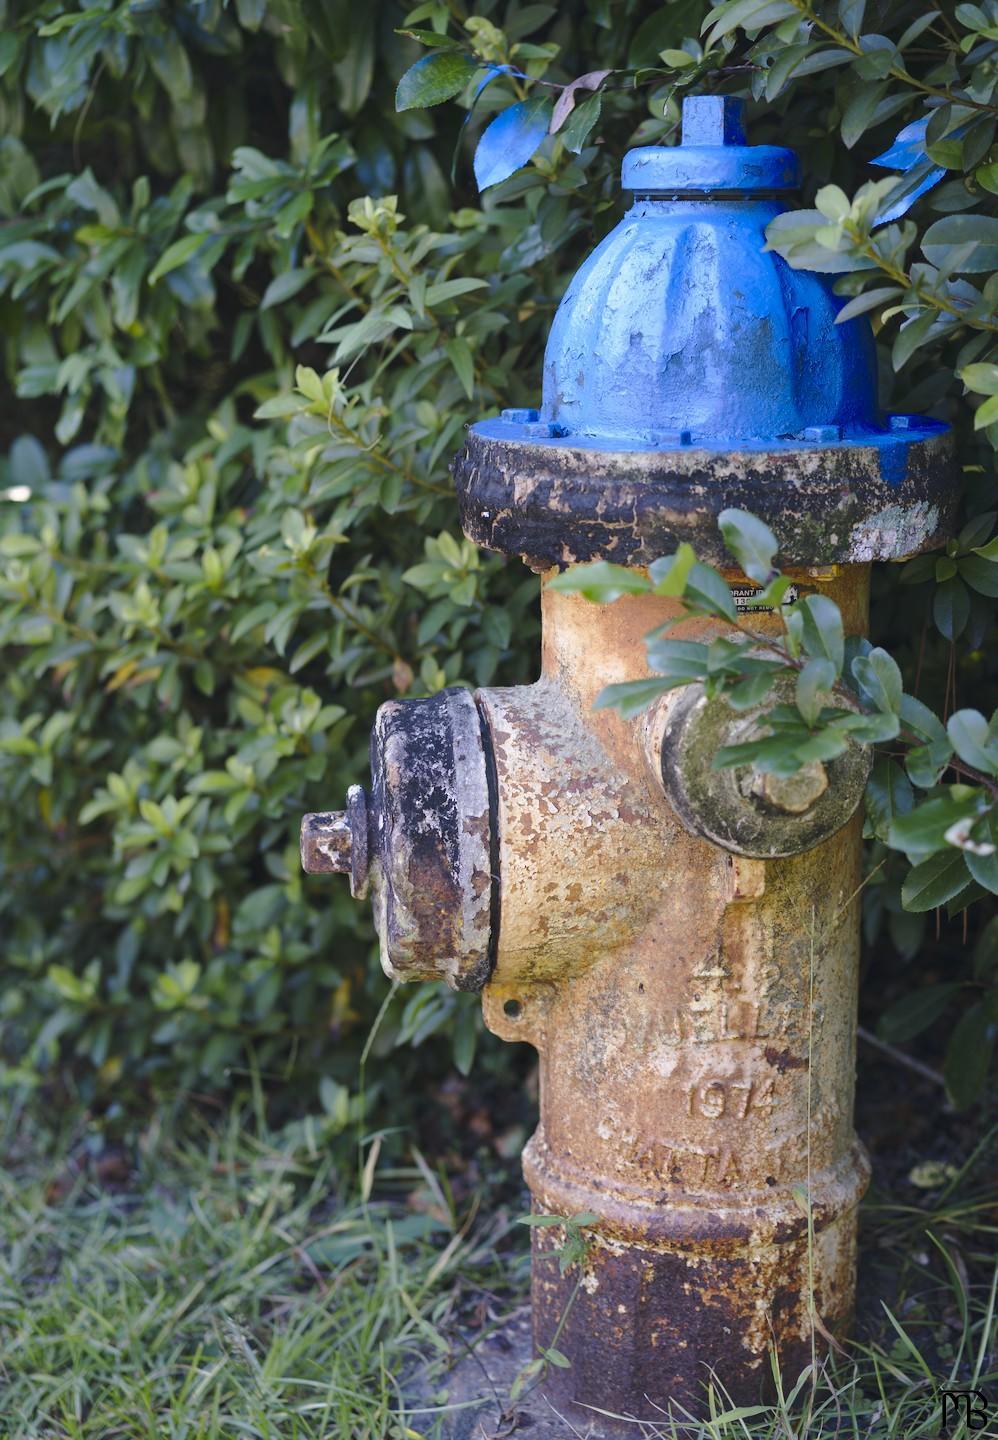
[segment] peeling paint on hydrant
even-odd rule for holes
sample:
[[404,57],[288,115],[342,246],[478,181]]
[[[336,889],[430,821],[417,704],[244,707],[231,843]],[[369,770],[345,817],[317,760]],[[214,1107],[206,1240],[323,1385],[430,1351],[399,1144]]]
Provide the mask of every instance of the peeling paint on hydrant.
[[[774,1346],[788,1387],[826,1335],[848,1327],[854,1292],[856,1213],[869,1168],[852,1128],[859,921],[861,799],[871,755],[858,745],[784,786],[709,766],[715,751],[756,723],[692,686],[672,692],[636,721],[592,706],[605,684],[646,675],[645,633],[682,615],[678,602],[645,594],[597,607],[545,584],[565,564],[598,557],[641,566],[690,539],[700,558],[724,565],[715,516],[730,505],[760,513],[781,539],[780,560],[802,594],[819,590],[839,603],[848,634],[866,633],[870,561],[902,558],[946,539],[955,513],[950,432],[931,418],[880,416],[865,320],[835,325],[839,302],[824,277],[792,270],[762,247],[764,227],[796,183],[797,158],[784,149],[746,144],[737,101],[692,96],[685,101],[682,145],[632,151],[623,165],[634,206],[574,277],[551,328],[542,407],[474,424],[453,469],[466,533],[485,546],[520,556],[542,573],[543,665],[537,683],[383,705],[374,724],[371,798],[354,786],[346,814],[307,816],[302,835],[306,870],[349,870],[354,894],[372,891],[385,971],[400,979],[443,979],[456,988],[481,991],[486,1024],[504,1039],[529,1041],[539,1053],[541,1117],[523,1166],[538,1211],[597,1216],[582,1272],[559,1273],[560,1227],[535,1227],[532,1300],[536,1345],[556,1344],[572,1363],[545,1376],[545,1397],[592,1437],[634,1433],[586,1407],[652,1421],[674,1404],[701,1409],[704,1381],[715,1373],[736,1403],[753,1403],[766,1388]],[[687,617],[671,633],[707,637],[717,622]],[[753,614],[759,632],[779,630],[775,614]]]

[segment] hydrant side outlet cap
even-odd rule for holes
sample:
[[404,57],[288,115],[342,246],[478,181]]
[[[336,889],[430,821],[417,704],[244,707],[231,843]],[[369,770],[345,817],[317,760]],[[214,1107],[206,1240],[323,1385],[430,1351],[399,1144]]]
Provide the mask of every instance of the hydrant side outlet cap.
[[[768,860],[800,854],[828,839],[850,820],[860,805],[872,764],[872,750],[849,740],[841,754],[782,778],[748,767],[715,769],[713,759],[722,747],[763,738],[769,731],[765,726],[766,704],[735,712],[722,697],[707,699],[702,684],[696,683],[670,693],[661,703],[665,711],[660,753],[649,758],[660,767],[661,784],[685,829],[736,855]],[[774,683],[775,693],[783,701],[793,700],[794,680],[779,675]],[[843,690],[826,700],[855,710],[855,701]]]
[[375,857],[372,881],[383,968],[397,980],[444,980],[454,989],[476,991],[486,983],[492,966],[492,921],[497,903],[497,876],[493,858],[493,820],[488,765],[479,713],[470,692],[455,687],[427,699],[387,702],[377,712],[371,743],[373,834]]

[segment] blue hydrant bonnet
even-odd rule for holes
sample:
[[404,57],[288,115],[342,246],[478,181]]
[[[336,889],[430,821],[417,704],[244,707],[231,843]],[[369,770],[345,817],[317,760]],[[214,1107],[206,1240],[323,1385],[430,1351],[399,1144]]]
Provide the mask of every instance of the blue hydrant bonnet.
[[918,554],[949,533],[956,501],[950,428],[928,416],[884,415],[879,408],[873,336],[865,315],[838,324],[843,303],[829,275],[793,268],[766,246],[766,226],[789,206],[799,175],[797,157],[788,148],[747,144],[739,99],[721,96],[687,96],[683,102],[681,144],[634,149],[624,158],[622,182],[634,196],[630,209],[576,271],[558,307],[546,345],[542,403],[475,424],[455,467],[464,531],[488,548],[521,555],[538,568],[600,556],[642,565],[689,539],[702,558],[724,562],[715,517],[726,504],[750,510],[774,526],[784,564],[859,562]]
[[793,268],[766,247],[766,226],[787,207],[786,192],[798,183],[798,159],[789,149],[746,144],[740,99],[694,95],[683,102],[681,144],[632,150],[623,161],[624,184],[635,192],[634,204],[574,275],[556,312],[545,353],[542,419],[581,439],[633,446],[685,443],[733,448],[820,440],[826,444],[871,436],[886,429],[879,422],[872,334],[866,318],[837,324],[842,303],[827,276]]

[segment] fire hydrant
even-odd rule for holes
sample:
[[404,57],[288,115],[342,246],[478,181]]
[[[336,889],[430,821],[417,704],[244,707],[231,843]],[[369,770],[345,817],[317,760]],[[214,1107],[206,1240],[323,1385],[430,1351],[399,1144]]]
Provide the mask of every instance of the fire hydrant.
[[[739,100],[702,96],[685,100],[681,145],[631,150],[622,167],[633,206],[577,272],[557,311],[546,350],[542,406],[473,424],[454,470],[465,534],[485,547],[521,557],[542,574],[543,662],[537,683],[383,704],[373,726],[371,796],[352,786],[346,812],[305,816],[302,851],[306,871],[349,870],[354,895],[373,894],[384,969],[397,980],[436,980],[481,993],[486,1025],[503,1039],[528,1041],[539,1052],[540,1122],[522,1161],[537,1212],[592,1216],[584,1260],[560,1274],[557,1227],[534,1228],[532,1304],[535,1346],[556,1348],[570,1363],[547,1366],[540,1386],[551,1407],[587,1435],[633,1434],[606,1414],[661,1421],[675,1404],[697,1413],[712,1375],[737,1404],[757,1401],[771,1375],[771,1351],[790,1379],[849,1321],[854,1296],[856,1212],[870,1169],[853,1129],[862,796],[871,754],[860,745],[786,783],[745,770],[712,770],[717,747],[745,737],[755,718],[692,685],[670,692],[634,721],[593,705],[604,685],[647,675],[645,634],[684,613],[679,602],[643,593],[600,606],[546,585],[567,564],[598,559],[643,567],[684,540],[724,571],[759,634],[779,633],[779,616],[754,604],[756,587],[734,572],[717,533],[717,513],[734,505],[769,523],[798,594],[821,592],[839,603],[848,635],[866,633],[871,561],[907,558],[949,536],[955,507],[950,431],[937,421],[878,412],[872,339],[864,319],[835,324],[841,305],[825,276],[791,269],[765,246],[764,230],[798,184],[798,157],[784,148],[746,144]],[[687,617],[671,633],[708,638],[720,622]]]

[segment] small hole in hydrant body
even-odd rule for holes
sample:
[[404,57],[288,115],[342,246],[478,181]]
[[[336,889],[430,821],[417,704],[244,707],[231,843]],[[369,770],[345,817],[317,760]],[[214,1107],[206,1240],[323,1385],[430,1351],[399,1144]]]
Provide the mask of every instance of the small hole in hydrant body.
[[519,1019],[522,1014],[522,1006],[520,1001],[516,999],[510,998],[505,1001],[503,1007],[504,1014],[511,1019]]

